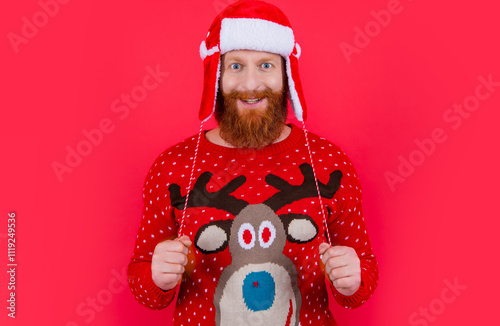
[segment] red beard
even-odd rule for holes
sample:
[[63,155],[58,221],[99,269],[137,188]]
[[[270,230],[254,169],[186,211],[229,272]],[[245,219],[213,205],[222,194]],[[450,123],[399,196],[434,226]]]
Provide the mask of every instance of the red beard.
[[[282,132],[286,122],[287,114],[287,101],[286,92],[282,91],[274,93],[268,89],[260,92],[242,92],[234,91],[228,94],[218,93],[218,95],[215,112],[215,117],[220,129],[220,135],[223,140],[235,147],[240,148],[253,148],[260,149],[265,146],[271,144],[278,139]],[[267,97],[268,105],[265,109],[246,110],[242,113],[238,113],[237,104],[238,99],[261,98]]]

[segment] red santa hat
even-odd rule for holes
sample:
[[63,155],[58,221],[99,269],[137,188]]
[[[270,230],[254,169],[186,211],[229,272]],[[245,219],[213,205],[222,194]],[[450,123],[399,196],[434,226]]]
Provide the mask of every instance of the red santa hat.
[[240,0],[225,8],[215,19],[210,28],[206,38],[200,45],[200,55],[204,64],[204,85],[199,118],[203,121],[209,119],[215,109],[220,73],[220,57],[227,52],[234,50],[250,50],[270,52],[281,55],[286,60],[286,71],[288,82],[288,96],[296,118],[300,121],[306,121],[306,108],[298,68],[298,62],[301,52],[300,46],[295,40],[294,34],[288,19],[278,7],[262,1],[248,0]]

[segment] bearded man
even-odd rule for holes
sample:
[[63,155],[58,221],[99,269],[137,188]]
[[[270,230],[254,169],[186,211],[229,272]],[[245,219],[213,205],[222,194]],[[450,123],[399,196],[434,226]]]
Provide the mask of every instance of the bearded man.
[[[346,308],[358,307],[371,297],[378,283],[378,269],[364,221],[361,204],[361,187],[355,169],[346,155],[337,146],[305,129],[306,108],[298,72],[299,47],[287,18],[277,7],[261,1],[242,0],[230,5],[217,16],[200,48],[205,68],[204,90],[200,112],[202,123],[199,133],[166,150],[157,158],[148,174],[144,187],[144,213],[138,233],[134,252],[128,271],[130,288],[138,301],[150,309],[162,309],[170,304],[178,291],[178,299],[174,314],[174,325],[337,325],[329,309],[327,290],[329,286],[336,301]],[[288,100],[303,129],[287,123]],[[203,132],[203,124],[213,113],[219,127]]]

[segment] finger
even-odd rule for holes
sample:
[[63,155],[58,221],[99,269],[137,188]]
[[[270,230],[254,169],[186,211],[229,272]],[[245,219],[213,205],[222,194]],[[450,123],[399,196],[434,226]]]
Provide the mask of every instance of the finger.
[[345,277],[339,278],[333,281],[332,282],[336,289],[348,289],[352,288],[355,284],[356,282],[356,278],[353,276],[348,276],[350,277]]
[[[157,245],[155,249],[155,253],[159,253],[174,252],[182,253],[185,255],[189,254],[188,253],[188,247],[181,242],[182,241],[175,239],[177,240],[169,240],[162,242]],[[182,239],[185,241],[187,240]]]
[[330,258],[324,262],[326,274],[330,275],[331,271],[335,269],[344,267],[349,266],[349,261],[343,257],[333,257],[335,258]]
[[325,250],[329,250],[327,249],[331,247],[330,246],[329,244],[324,242],[319,245],[319,254],[322,255],[327,251]]
[[333,281],[342,278],[349,277],[353,276],[353,273],[349,266],[343,266],[341,267],[333,268],[330,272],[329,274],[330,278]]
[[162,255],[159,256],[159,260],[165,263],[177,264],[185,266],[186,265],[188,261],[187,257],[184,253],[174,252],[167,252]]
[[152,269],[155,273],[160,274],[176,274],[180,275],[184,273],[185,269],[183,265],[176,264],[164,263],[164,264],[152,266]]
[[[344,253],[344,249],[340,248],[337,246],[334,247],[332,247],[328,248],[322,256],[322,260],[325,265],[327,265],[330,260],[334,259],[338,265],[331,267],[336,267],[345,265],[347,262],[348,257],[346,253]],[[332,263],[331,261],[330,264]]]
[[344,255],[348,254],[350,249],[352,248],[345,246],[335,245],[337,246],[332,246],[330,250],[329,250],[331,257],[343,256]]
[[[182,265],[186,265],[188,261],[187,256],[184,252],[169,251],[168,247],[164,249],[158,248],[156,248],[154,254],[153,252],[152,263],[155,264],[160,264],[169,263]],[[182,247],[183,247],[183,245],[179,243],[177,244]]]
[[[188,236],[184,235],[180,237],[177,240],[181,242],[186,248],[189,248],[192,244],[192,242]],[[187,252],[186,253],[187,255]]]

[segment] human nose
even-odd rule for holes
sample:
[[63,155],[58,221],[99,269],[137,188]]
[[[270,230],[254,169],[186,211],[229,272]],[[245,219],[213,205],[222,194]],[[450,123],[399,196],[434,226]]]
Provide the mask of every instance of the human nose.
[[261,77],[258,71],[251,69],[247,69],[243,75],[242,81],[241,84],[243,89],[247,91],[254,91],[259,90],[262,86],[263,85]]

